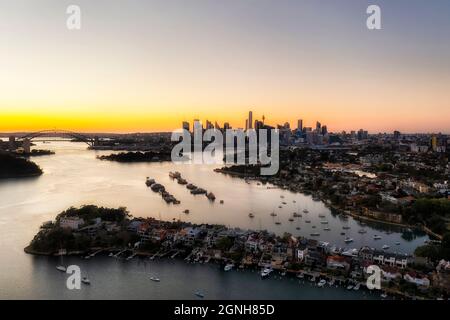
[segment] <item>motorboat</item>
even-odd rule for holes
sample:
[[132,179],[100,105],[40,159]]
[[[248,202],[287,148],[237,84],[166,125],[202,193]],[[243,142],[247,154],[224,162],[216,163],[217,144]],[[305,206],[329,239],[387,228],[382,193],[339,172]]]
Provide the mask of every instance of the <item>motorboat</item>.
[[295,220],[292,218],[287,219],[291,222],[293,222]]
[[261,277],[264,278],[268,277],[273,270],[269,268],[264,268],[266,269],[263,269],[261,273]]
[[321,279],[318,284],[318,287],[322,287],[326,284],[326,280],[322,279]]
[[346,243],[350,243],[354,241],[352,238],[347,237],[344,241]]
[[353,287],[353,291],[354,290],[356,291],[360,289],[360,283],[358,283]]
[[351,290],[355,287],[352,285],[348,285],[347,288],[347,290]]
[[150,280],[156,282],[160,282],[160,279],[156,277],[152,276],[151,275]]
[[374,240],[378,240],[382,239],[382,237],[378,235],[374,235],[373,238]]
[[254,218],[254,214],[253,213],[249,213],[249,215],[247,215],[251,218]]
[[224,268],[224,271],[228,271],[233,270],[231,269],[235,266],[232,264],[226,264]]
[[319,223],[324,224],[328,224],[328,221],[322,221]]
[[274,212],[273,211],[270,215],[274,217],[278,215]]
[[368,232],[364,229],[362,229],[358,231],[358,233],[362,234],[366,234],[364,233]]
[[300,227],[296,227],[296,230],[300,230],[301,228]]
[[200,298],[204,298],[204,294],[198,291],[197,292],[196,290],[195,295]]
[[346,230],[350,229],[350,227],[348,226],[343,226],[343,229]]
[[316,237],[321,235],[318,233],[311,233],[310,235]]
[[280,221],[276,221],[275,224],[277,225],[281,225],[281,222]]
[[309,213],[309,212],[306,208],[305,210],[304,208],[303,213]]
[[391,247],[388,245],[383,245],[382,248],[383,250],[387,250]]
[[305,223],[311,223],[311,221],[309,220],[305,220]]
[[303,279],[304,278],[304,274],[303,273],[299,273],[299,275],[298,273],[296,277],[300,279]]
[[91,283],[89,279],[87,278],[89,277],[83,277],[81,280],[82,283],[88,285],[92,284]]
[[66,267],[62,265],[60,265],[56,266],[56,268],[57,270],[62,272],[66,272],[67,268]]
[[322,229],[325,231],[331,231],[331,229],[327,227],[327,228]]
[[321,218],[325,218],[326,216],[323,214],[322,214],[317,215]]

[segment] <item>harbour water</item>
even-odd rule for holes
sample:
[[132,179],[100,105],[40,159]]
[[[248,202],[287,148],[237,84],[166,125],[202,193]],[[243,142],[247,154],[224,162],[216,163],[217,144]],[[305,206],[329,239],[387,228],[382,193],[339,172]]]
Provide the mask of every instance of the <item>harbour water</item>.
[[[64,276],[55,270],[55,259],[46,257],[34,257],[24,253],[23,248],[29,243],[43,222],[54,219],[57,214],[68,207],[92,204],[114,207],[125,206],[135,216],[159,218],[165,220],[179,219],[199,223],[221,224],[248,229],[265,229],[281,234],[285,232],[310,237],[310,233],[320,233],[319,239],[344,248],[358,248],[364,245],[379,248],[386,244],[391,246],[391,251],[410,253],[429,238],[423,233],[380,224],[370,224],[363,226],[353,219],[333,215],[323,203],[304,195],[278,189],[269,189],[264,185],[220,174],[212,170],[220,165],[175,165],[171,163],[135,163],[127,164],[97,160],[96,156],[111,153],[88,151],[83,143],[54,141],[46,144],[38,144],[39,148],[55,150],[56,155],[32,158],[45,172],[39,178],[2,180],[0,186],[0,298],[78,298],[191,299],[193,290],[200,289],[207,293],[207,298],[229,299],[324,298],[328,299],[362,298],[367,297],[359,292],[351,292],[338,288],[316,288],[289,278],[261,280],[257,274],[249,271],[237,271],[225,273],[215,265],[191,265],[177,260],[144,262],[138,259],[126,262],[103,257],[86,260],[72,257],[76,264],[82,265],[82,270],[88,270],[93,285],[77,292],[66,290]],[[170,179],[168,173],[176,169],[189,181],[214,193],[218,199],[212,203],[203,195],[194,196],[183,186]],[[180,206],[168,205],[156,194],[146,187],[145,180],[147,176],[164,185],[168,191],[181,201]],[[146,273],[153,269],[163,281],[156,283],[149,282]],[[293,212],[301,213],[302,217],[290,222]],[[353,243],[346,245],[344,240],[347,236],[354,239]],[[374,240],[373,235],[380,235],[382,240]],[[256,216],[252,220],[247,216],[251,212]],[[275,218],[269,214],[274,211],[278,214]],[[182,212],[186,209],[190,210],[188,216]],[[364,234],[359,233],[360,228],[366,230]]]

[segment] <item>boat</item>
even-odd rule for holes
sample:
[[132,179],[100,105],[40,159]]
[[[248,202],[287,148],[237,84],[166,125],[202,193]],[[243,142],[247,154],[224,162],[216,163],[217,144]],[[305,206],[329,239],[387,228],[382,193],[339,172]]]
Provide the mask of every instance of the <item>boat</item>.
[[311,233],[310,235],[316,237],[321,235],[318,233]]
[[224,268],[224,271],[228,271],[233,270],[231,269],[235,266],[232,264],[226,264]]
[[353,287],[353,291],[354,290],[356,291],[360,289],[360,283],[358,283]]
[[270,215],[274,217],[278,215],[274,212],[273,211]]
[[296,227],[296,230],[300,230],[301,228],[300,227]]
[[292,218],[287,219],[291,222],[293,222],[295,220]]
[[268,277],[273,270],[269,268],[264,268],[266,269],[263,269],[261,273],[261,277],[264,278]]
[[288,204],[286,202],[282,202],[283,206],[284,205]]
[[364,229],[362,229],[358,231],[358,233],[362,234],[366,234],[364,233],[368,232]]
[[388,297],[386,293],[383,293],[379,296],[384,299]]
[[310,280],[311,282],[315,282],[316,281],[316,277],[314,275]]
[[325,231],[331,231],[331,229],[327,227],[327,228],[322,229]]
[[311,221],[309,220],[305,220],[305,223],[311,223]]
[[211,192],[210,192],[206,194],[206,196],[209,200],[214,201],[216,199],[215,195]]
[[374,240],[378,240],[382,239],[382,237],[378,235],[374,235],[373,238]]
[[348,226],[343,226],[343,229],[346,230],[350,229],[350,227]]
[[151,275],[150,280],[156,282],[160,282],[160,279],[156,277],[152,276]]
[[296,277],[300,279],[303,279],[304,278],[304,274],[303,273],[299,273],[299,275],[298,273]]
[[305,210],[304,208],[303,213],[309,213],[309,212],[306,208]]
[[347,237],[344,241],[346,243],[350,243],[354,241],[352,238]]
[[224,200],[220,200],[220,204],[224,204]]
[[326,284],[326,280],[322,279],[321,279],[318,284],[318,287],[322,287]]
[[313,225],[312,228],[315,229],[317,227]]
[[388,245],[383,245],[382,248],[383,250],[387,250],[391,247]]
[[197,292],[196,290],[195,295],[200,298],[204,298],[204,294],[198,291]]
[[63,255],[66,251],[64,249],[60,249],[59,251],[60,259],[60,264],[56,266],[56,269],[61,272],[66,272],[67,269],[65,265],[64,267],[63,259]]
[[108,256],[111,257],[115,256],[114,255],[114,253],[110,252]]
[[62,272],[66,272],[67,268],[66,267],[62,265],[60,265],[56,266],[56,268],[57,270]]
[[321,218],[325,218],[326,216],[323,214],[322,214],[317,215]]
[[146,180],[146,185],[149,187],[155,183],[155,180],[154,179],[150,179],[148,176]]
[[88,285],[92,284],[91,283],[89,279],[87,278],[89,277],[83,277],[81,280],[82,283]]
[[399,242],[394,243],[398,246],[399,244],[400,246],[400,242]]
[[276,221],[275,224],[277,225],[281,225],[281,222],[280,221]]
[[190,213],[190,210],[189,209],[185,209],[183,212],[183,213],[188,214]]
[[247,215],[251,218],[254,218],[254,214],[253,213],[249,213],[249,215]]
[[354,286],[352,285],[348,285],[347,288],[347,290],[352,290]]
[[296,203],[295,199],[294,201],[293,199],[293,203]]
[[345,232],[341,232],[340,235],[345,235]]
[[322,221],[319,223],[324,224],[328,224],[328,221]]
[[281,196],[279,197],[283,199],[285,197],[283,195],[279,195]]
[[329,285],[332,286],[335,284],[335,279],[333,278],[329,281]]
[[278,208],[282,208],[282,206],[278,206]]

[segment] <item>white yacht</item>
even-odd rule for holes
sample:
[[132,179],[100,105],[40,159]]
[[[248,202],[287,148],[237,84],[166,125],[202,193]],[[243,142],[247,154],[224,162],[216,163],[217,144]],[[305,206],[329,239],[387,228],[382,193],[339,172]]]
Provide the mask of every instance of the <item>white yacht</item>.
[[235,266],[232,264],[226,264],[224,268],[224,271],[228,271],[233,270],[231,269]]
[[57,270],[62,272],[66,272],[66,270],[67,270],[65,266],[61,265],[60,265],[56,266],[56,268]]
[[326,280],[322,279],[321,279],[318,284],[318,287],[322,287],[326,284]]
[[388,245],[383,245],[382,248],[383,250],[387,250],[391,247]]
[[360,234],[364,234],[368,231],[364,230],[366,229],[362,229],[358,231]]
[[352,238],[347,237],[344,241],[346,243],[350,243],[354,241]]
[[150,280],[156,282],[160,282],[160,279],[156,277],[152,276],[151,275]]

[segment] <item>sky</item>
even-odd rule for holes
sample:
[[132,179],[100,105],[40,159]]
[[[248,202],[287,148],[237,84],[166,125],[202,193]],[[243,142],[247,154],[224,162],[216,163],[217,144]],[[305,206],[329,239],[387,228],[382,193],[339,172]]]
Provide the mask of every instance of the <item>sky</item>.
[[[317,120],[334,132],[364,128],[370,132],[450,132],[450,1],[445,0],[129,0],[0,0],[0,132],[45,130],[54,128],[86,132],[142,132],[169,131],[180,127],[183,120],[191,121],[196,118],[206,121],[230,122],[233,127],[243,127],[249,110],[253,111],[253,119],[265,116],[267,123],[273,124],[289,122],[295,127],[298,119],[303,119],[305,126],[314,126]],[[366,9],[371,3],[381,7],[382,30],[368,30]],[[81,30],[68,30],[66,9],[71,3],[81,7]]]

